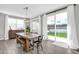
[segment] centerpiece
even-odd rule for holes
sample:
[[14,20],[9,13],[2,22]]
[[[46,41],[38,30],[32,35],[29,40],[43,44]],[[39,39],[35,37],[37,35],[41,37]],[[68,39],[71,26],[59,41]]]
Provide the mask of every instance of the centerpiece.
[[26,33],[30,33],[30,27],[28,25],[26,28]]

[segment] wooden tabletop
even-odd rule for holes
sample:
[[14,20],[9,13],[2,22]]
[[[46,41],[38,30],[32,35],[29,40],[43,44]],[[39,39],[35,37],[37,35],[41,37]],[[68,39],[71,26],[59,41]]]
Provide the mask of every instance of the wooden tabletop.
[[20,33],[16,33],[16,34],[24,37],[27,38],[32,39],[30,38],[35,38],[41,35],[33,33],[28,33],[22,32]]

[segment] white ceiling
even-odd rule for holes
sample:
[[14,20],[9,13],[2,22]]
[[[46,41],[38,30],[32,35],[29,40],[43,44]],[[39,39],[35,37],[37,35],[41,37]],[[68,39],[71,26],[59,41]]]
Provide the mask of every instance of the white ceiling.
[[22,17],[25,17],[26,15],[26,11],[23,9],[26,7],[28,7],[28,12],[27,17],[34,17],[43,13],[54,10],[55,9],[60,8],[64,6],[66,6],[66,4],[0,4],[0,12],[2,12],[10,15],[14,15]]

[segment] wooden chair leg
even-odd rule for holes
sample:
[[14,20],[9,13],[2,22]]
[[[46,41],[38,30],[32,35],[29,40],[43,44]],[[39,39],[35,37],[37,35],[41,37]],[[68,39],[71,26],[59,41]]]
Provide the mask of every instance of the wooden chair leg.
[[37,43],[37,54],[39,54],[39,43]]
[[33,44],[33,51],[34,49],[34,42]]

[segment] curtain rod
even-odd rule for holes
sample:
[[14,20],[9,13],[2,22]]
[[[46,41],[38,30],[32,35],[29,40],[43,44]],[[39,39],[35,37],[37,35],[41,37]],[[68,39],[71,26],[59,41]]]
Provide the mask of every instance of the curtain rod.
[[76,4],[71,4],[66,6],[53,11],[47,12],[46,15],[51,14],[51,13],[59,11],[65,9],[69,6],[71,5],[76,6]]
[[66,9],[68,7],[64,7],[64,8],[59,9],[49,12],[46,13],[46,15],[56,12],[62,10]]

